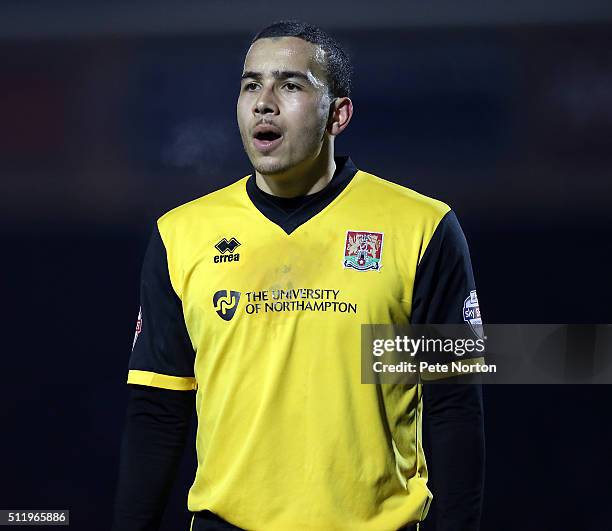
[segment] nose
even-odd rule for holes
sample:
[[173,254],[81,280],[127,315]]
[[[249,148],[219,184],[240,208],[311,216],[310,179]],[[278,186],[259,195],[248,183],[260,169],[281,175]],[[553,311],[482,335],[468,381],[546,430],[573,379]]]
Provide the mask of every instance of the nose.
[[271,114],[278,114],[278,107],[276,103],[275,98],[272,86],[267,88],[263,88],[259,94],[259,96],[255,102],[253,110],[254,114],[258,115]]

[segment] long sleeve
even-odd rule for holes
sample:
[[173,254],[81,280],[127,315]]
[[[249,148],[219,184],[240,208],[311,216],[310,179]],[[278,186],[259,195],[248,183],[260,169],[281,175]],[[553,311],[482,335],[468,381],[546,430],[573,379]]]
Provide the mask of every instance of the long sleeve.
[[144,259],[141,276],[140,310],[132,350],[128,364],[128,381],[130,392],[120,454],[119,472],[114,510],[113,531],[152,531],[158,529],[181,458],[195,407],[195,383],[194,368],[195,352],[186,328],[181,301],[172,285],[166,249],[157,225],[152,232]]
[[174,482],[187,439],[195,405],[195,393],[136,385],[130,385],[131,389],[128,403],[125,426],[121,446],[121,452],[113,518],[112,531],[155,531],[159,528],[170,490]]
[[[480,527],[484,481],[485,454],[484,417],[482,386],[469,376],[455,376],[442,383],[423,383],[425,448],[427,457],[431,489],[434,496],[428,517],[421,527],[421,531],[478,531]],[[454,213],[450,211],[439,224],[419,264],[416,275],[411,322],[415,324],[464,324],[467,329],[477,334],[481,323],[475,284],[467,243]]]
[[427,518],[421,531],[476,531],[480,529],[480,523],[484,482],[485,448],[482,385],[472,383],[459,383],[468,377],[453,377],[454,383],[434,384],[424,385],[424,400],[426,441],[431,459],[428,459],[431,487],[434,497],[430,510],[433,518]]

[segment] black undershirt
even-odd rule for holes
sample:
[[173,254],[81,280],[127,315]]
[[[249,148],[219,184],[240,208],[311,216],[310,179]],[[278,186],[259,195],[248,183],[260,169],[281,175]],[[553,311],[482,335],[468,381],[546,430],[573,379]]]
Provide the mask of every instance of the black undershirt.
[[[123,436],[112,531],[158,531],[186,442],[195,405],[195,392],[175,391],[131,384]],[[478,531],[481,511],[484,461],[484,437],[482,388],[465,377],[448,378],[448,384],[423,385],[425,450],[428,457],[430,485],[434,498],[428,517],[420,526],[420,531]],[[292,198],[279,198],[258,189],[253,174],[247,182],[247,192],[254,205],[267,217],[289,233],[326,207],[350,182],[357,170],[350,157],[337,157],[335,175],[324,189],[311,195]],[[239,529],[205,510],[202,515],[207,519],[207,529]]]
[[258,210],[269,219],[278,225],[288,234],[320,212],[336,198],[348,185],[357,171],[357,169],[349,156],[340,156],[335,158],[336,168],[331,180],[325,188],[313,194],[289,198],[275,196],[262,191],[257,185],[253,173],[246,183],[246,190],[249,197]]

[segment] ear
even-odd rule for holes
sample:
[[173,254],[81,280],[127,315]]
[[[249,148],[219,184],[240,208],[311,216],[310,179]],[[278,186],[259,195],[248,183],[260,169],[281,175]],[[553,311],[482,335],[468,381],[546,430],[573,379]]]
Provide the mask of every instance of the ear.
[[353,114],[353,105],[351,100],[347,97],[342,97],[340,98],[336,98],[331,102],[327,127],[327,132],[333,136],[339,135],[347,126],[350,121]]

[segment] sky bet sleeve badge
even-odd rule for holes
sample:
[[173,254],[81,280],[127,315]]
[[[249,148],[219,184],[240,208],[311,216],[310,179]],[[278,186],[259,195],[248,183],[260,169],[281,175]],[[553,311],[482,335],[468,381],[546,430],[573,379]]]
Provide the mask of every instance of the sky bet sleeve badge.
[[355,231],[347,231],[344,254],[344,268],[352,268],[361,271],[365,271],[372,270],[379,271],[382,266],[381,260],[383,240],[383,233]]
[[471,329],[476,336],[482,339],[484,335],[481,316],[476,290],[471,290],[469,296],[465,299],[463,307],[463,317],[465,322],[468,323]]

